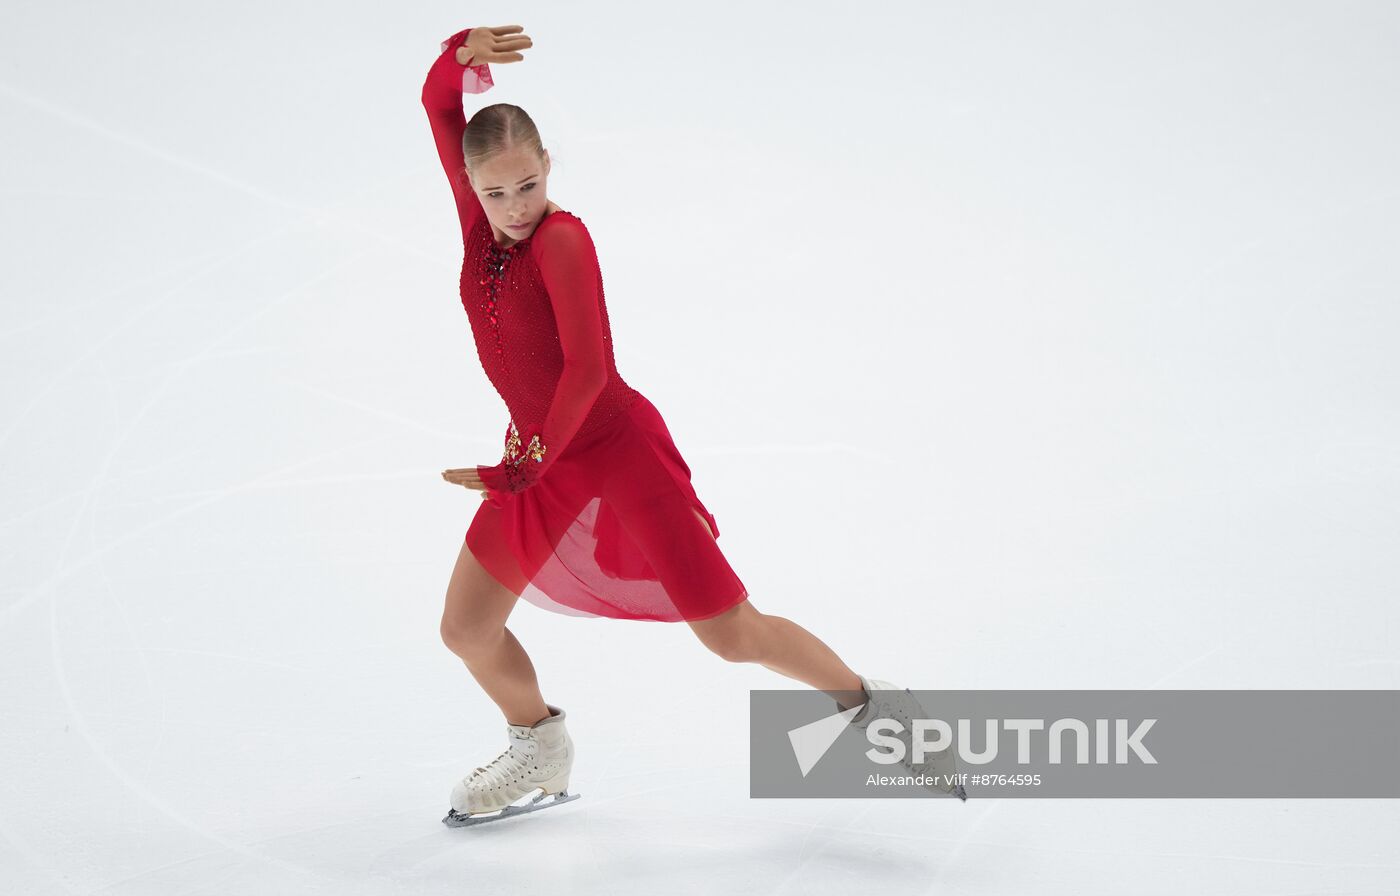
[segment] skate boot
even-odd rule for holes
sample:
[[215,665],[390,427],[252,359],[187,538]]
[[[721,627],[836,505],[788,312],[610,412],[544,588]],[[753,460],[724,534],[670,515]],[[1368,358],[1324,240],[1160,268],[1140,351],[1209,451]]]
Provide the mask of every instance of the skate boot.
[[[458,827],[493,821],[550,807],[576,799],[580,795],[567,793],[574,755],[574,745],[565,727],[565,711],[548,704],[551,715],[531,726],[507,725],[510,746],[488,765],[477,768],[454,786],[450,798],[450,812],[441,820],[449,826]],[[516,806],[516,801],[536,790],[541,791],[527,803]]]
[[913,718],[929,718],[928,713],[907,688],[901,688],[887,681],[868,679],[861,674],[860,680],[868,701],[852,719],[849,724],[865,730],[872,721],[883,718],[894,719],[903,729],[893,735],[904,743],[905,752],[902,764],[913,773],[930,776],[933,780],[924,786],[931,790],[953,795],[966,802],[966,793],[963,785],[952,783],[957,775],[956,750],[952,747],[935,752],[926,753],[924,762],[915,764],[913,748]]

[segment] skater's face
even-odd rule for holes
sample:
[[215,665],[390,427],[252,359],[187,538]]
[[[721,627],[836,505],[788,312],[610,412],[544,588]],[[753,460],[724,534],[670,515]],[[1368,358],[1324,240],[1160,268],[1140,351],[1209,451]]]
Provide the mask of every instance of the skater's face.
[[527,238],[542,219],[547,206],[546,183],[550,165],[547,152],[543,159],[527,146],[516,146],[496,153],[469,172],[469,177],[490,222],[510,240]]

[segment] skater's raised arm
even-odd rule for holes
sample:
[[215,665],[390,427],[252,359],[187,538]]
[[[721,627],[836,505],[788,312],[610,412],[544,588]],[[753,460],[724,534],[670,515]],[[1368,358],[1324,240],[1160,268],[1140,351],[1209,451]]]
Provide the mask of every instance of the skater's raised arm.
[[537,227],[533,237],[535,258],[553,309],[563,356],[563,370],[541,427],[520,432],[522,454],[514,461],[477,469],[487,487],[517,493],[537,482],[578,431],[608,381],[599,292],[601,279],[595,247],[585,226],[578,219],[556,213]]
[[440,54],[427,73],[421,95],[441,161],[454,195],[464,240],[483,209],[466,173],[462,142],[466,121],[462,105],[463,93],[481,94],[494,85],[488,64],[521,61],[523,56],[518,50],[532,45],[530,39],[521,33],[520,25],[463,29],[442,42]]

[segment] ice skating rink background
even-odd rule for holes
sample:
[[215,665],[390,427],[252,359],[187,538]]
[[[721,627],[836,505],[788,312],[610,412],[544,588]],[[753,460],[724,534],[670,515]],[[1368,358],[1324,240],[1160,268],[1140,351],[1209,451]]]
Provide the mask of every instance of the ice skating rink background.
[[659,406],[721,526],[721,544],[761,610],[799,620],[863,672],[919,688],[1396,688],[1400,491],[1397,231],[1400,8],[1388,3],[1256,3],[758,4],[288,4],[22,4],[7,11],[0,96],[5,141],[0,504],[0,891],[18,894],[448,894],[542,887],[558,893],[1394,893],[1400,805],[1380,800],[749,800],[747,689],[802,686],[757,666],[725,664],[682,626],[565,618],[521,602],[510,624],[532,655],[548,698],[570,711],[579,802],[468,832],[440,825],[452,782],[505,748],[504,721],[437,635],[445,584],[478,496],[440,480],[440,469],[497,461],[506,411],[481,372],[457,294],[460,235],[418,93],[441,39],[468,25],[521,23],[536,42],[525,63],[494,67],[497,89],[468,103],[515,102],[533,113],[555,158],[549,195],[588,223],[600,253],[621,374]]

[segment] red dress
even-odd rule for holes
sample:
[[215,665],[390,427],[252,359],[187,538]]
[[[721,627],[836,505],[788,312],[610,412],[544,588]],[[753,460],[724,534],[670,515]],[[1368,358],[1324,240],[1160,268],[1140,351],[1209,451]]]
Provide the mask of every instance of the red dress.
[[617,373],[598,260],[589,232],[580,218],[562,209],[546,216],[528,237],[502,249],[466,175],[461,143],[465,122],[461,94],[483,92],[493,85],[487,64],[461,66],[454,51],[464,44],[469,28],[447,39],[423,86],[422,99],[457,206],[465,248],[459,289],[484,371],[510,411],[501,463],[477,468],[488,490],[466,533],[465,542],[483,567],[506,587],[540,607],[570,615],[661,621],[700,620],[719,614],[748,598],[747,590],[717,546],[718,525],[692,488],[690,472],[656,407]]

